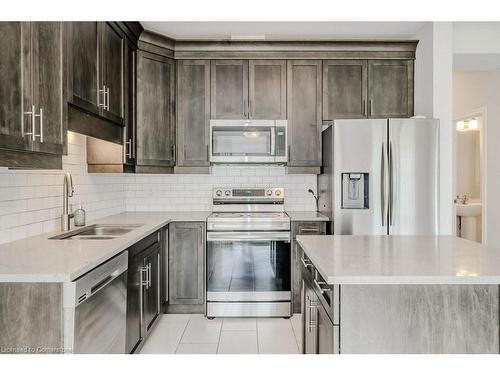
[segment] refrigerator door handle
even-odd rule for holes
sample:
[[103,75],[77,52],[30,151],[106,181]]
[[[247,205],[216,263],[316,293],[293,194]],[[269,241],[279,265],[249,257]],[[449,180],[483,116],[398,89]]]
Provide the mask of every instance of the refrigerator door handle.
[[386,225],[387,212],[386,210],[387,206],[386,197],[386,164],[387,164],[385,148],[385,142],[382,142],[381,157],[381,184],[380,188],[381,192],[381,212],[382,226]]
[[394,222],[395,199],[394,186],[395,175],[394,168],[393,152],[392,145],[392,141],[390,141],[389,144],[389,148],[388,152],[389,156],[389,217],[390,223],[388,223],[392,226]]

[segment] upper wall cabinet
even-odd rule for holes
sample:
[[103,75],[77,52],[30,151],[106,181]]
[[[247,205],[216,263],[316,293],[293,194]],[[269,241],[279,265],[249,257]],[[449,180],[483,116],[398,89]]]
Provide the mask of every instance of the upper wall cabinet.
[[137,121],[136,140],[137,144],[136,165],[136,171],[143,172],[172,173],[175,162],[175,62],[171,58],[140,50],[137,53]]
[[176,167],[183,172],[201,172],[208,173],[209,161],[208,151],[209,145],[210,98],[210,60],[179,60],[177,63],[177,160]]
[[322,64],[321,60],[289,60],[288,63],[287,81],[288,79],[287,90],[288,134],[288,151],[289,159],[287,164],[289,173],[318,173],[321,166],[321,136],[322,118],[321,114],[322,102],[321,98],[322,74]]
[[60,168],[60,156],[64,153],[66,121],[65,92],[63,81],[63,27],[61,22],[0,22],[0,37],[2,41],[2,52],[0,56],[0,149],[14,151],[32,151],[44,153],[30,159],[31,154],[25,153],[17,155],[11,154],[2,154],[1,165],[14,167],[35,168]]
[[69,29],[69,34],[72,61],[69,67],[71,74],[70,83],[72,94],[71,102],[76,106],[119,124],[123,124],[124,108],[124,89],[123,85],[124,79],[124,38],[117,25],[109,22],[72,22]]
[[411,117],[413,113],[413,60],[324,60],[323,65],[323,120],[330,120],[349,118],[376,118],[399,117]]
[[211,119],[286,119],[286,60],[212,60],[211,65]]
[[323,62],[323,120],[329,120],[347,118],[362,118],[366,117],[367,84],[367,60],[327,60]]
[[286,61],[282,60],[249,60],[249,118],[256,119],[286,119]]
[[368,117],[376,118],[385,117],[411,117],[413,114],[413,96],[414,62],[411,60],[373,60],[368,62]]
[[211,63],[211,118],[216,119],[240,119],[248,117],[248,61],[244,60],[213,60]]

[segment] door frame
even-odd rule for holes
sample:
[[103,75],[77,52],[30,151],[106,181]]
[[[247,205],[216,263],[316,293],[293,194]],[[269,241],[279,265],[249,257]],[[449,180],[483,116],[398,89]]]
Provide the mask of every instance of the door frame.
[[[483,117],[482,126],[479,127],[480,135],[480,162],[481,180],[480,197],[482,205],[481,220],[481,244],[487,244],[487,225],[486,221],[487,209],[487,144],[487,107],[483,106],[470,111],[464,112],[457,116],[453,117],[453,199],[457,194],[458,177],[457,148],[457,136],[456,123],[461,120],[468,119],[472,117]],[[457,218],[455,205],[453,204],[452,216],[453,230],[453,234],[457,236]]]

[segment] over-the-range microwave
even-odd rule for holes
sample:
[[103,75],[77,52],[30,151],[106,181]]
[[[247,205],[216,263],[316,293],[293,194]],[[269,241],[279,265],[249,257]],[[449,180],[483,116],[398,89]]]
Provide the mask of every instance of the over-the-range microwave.
[[210,157],[210,162],[215,164],[220,163],[274,163],[285,164],[288,158],[287,151],[287,120],[210,120],[210,143],[209,147]]

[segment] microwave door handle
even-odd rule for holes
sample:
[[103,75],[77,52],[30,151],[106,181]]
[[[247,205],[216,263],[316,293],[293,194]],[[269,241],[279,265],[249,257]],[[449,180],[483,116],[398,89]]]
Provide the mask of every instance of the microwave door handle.
[[271,156],[275,156],[276,154],[275,150],[276,148],[275,143],[276,145],[276,129],[274,126],[271,130],[271,141],[270,139],[271,145],[270,144],[271,150]]

